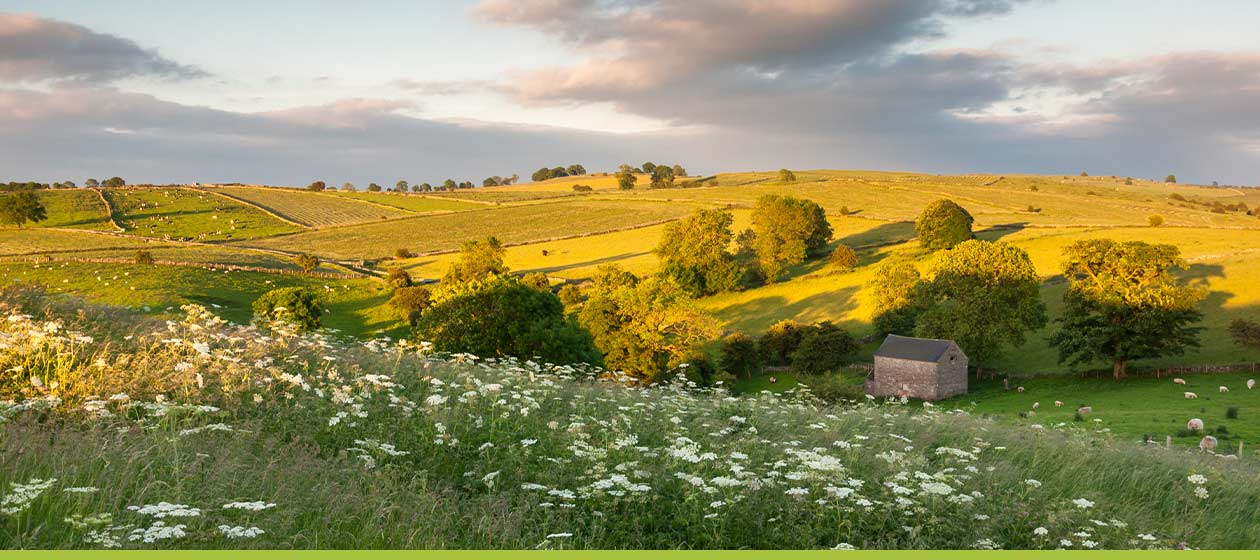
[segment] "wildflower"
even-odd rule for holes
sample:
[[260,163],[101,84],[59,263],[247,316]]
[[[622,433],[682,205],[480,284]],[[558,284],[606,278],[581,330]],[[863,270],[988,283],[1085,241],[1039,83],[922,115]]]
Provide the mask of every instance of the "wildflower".
[[1073,499],[1072,503],[1077,507],[1081,509],[1085,509],[1092,508],[1095,504],[1094,502],[1083,498]]
[[11,492],[0,500],[0,514],[15,515],[24,511],[41,495],[55,483],[58,479],[31,479],[26,484],[11,483]]
[[99,489],[95,487],[87,486],[82,487],[68,487],[63,489],[63,492],[70,493],[94,493],[99,491]]
[[153,543],[158,541],[184,537],[186,525],[166,526],[164,522],[160,521],[156,521],[151,527],[133,530],[128,537],[128,541],[141,541],[145,543]]
[[431,395],[425,400],[425,404],[429,406],[438,406],[443,404],[447,402],[448,398],[446,396],[435,394],[436,395]]
[[141,515],[148,515],[156,518],[175,517],[196,517],[201,515],[200,509],[183,504],[168,503],[163,501],[157,504],[153,504],[141,506],[128,506],[127,509],[135,512]]
[[544,538],[546,539],[561,538],[565,538],[572,537],[573,533],[564,532],[562,533],[555,533],[549,534]]
[[832,547],[832,550],[857,550],[852,544],[842,542]]
[[797,497],[805,496],[809,494],[809,490],[805,488],[799,487],[793,487],[784,492],[787,495]]
[[1206,499],[1209,497],[1209,493],[1207,489],[1201,486],[1197,486],[1194,490],[1194,494],[1197,498],[1202,499]]
[[1206,483],[1207,479],[1204,475],[1198,474],[1193,474],[1188,477],[1188,481],[1196,485],[1202,485]]
[[1049,531],[1044,527],[1038,527],[1033,530],[1033,534],[1037,536],[1043,536],[1047,535]]
[[1034,479],[1028,479],[1024,481],[1026,485],[1035,488],[1039,488],[1043,485],[1041,482]]
[[254,501],[250,502],[233,502],[223,505],[221,509],[233,509],[251,511],[260,511],[275,507],[277,505],[273,503],[268,503],[261,501]]
[[257,527],[251,527],[247,528],[240,526],[219,525],[218,528],[223,535],[227,538],[254,538],[264,533],[263,530]]

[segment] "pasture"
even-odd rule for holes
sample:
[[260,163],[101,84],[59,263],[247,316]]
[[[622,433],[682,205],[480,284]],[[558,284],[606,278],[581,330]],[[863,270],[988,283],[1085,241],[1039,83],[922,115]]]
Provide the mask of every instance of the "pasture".
[[119,188],[101,190],[113,208],[116,221],[131,234],[146,237],[185,239],[201,241],[214,241],[267,236],[297,231],[301,228],[276,219],[255,208],[212,194],[184,188]]
[[114,231],[115,229],[109,221],[109,214],[103,202],[95,192],[87,189],[59,189],[39,192],[39,198],[47,211],[48,219],[33,226],[43,227],[84,229]]
[[409,214],[394,208],[348,200],[342,200],[319,193],[300,190],[263,187],[217,187],[206,191],[246,202],[278,215],[287,220],[309,227],[323,227],[396,218]]

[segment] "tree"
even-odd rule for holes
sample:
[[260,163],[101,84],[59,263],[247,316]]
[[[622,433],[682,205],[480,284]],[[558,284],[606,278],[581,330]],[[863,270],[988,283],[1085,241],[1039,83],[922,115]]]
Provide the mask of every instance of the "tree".
[[653,173],[653,172],[657,166],[653,162],[649,161],[642,164],[640,168],[646,173]]
[[434,187],[430,184],[426,182],[427,183],[422,183],[420,186],[420,190],[424,192],[432,192],[434,191]]
[[1177,183],[1177,179],[1175,175],[1174,174],[1170,174],[1166,176],[1165,181],[1167,183]]
[[294,262],[305,272],[309,273],[315,270],[320,264],[320,260],[316,256],[308,254],[300,254],[294,258]]
[[407,192],[409,183],[405,180],[400,180],[396,182],[395,188],[396,192],[403,193]]
[[580,305],[584,300],[584,296],[581,289],[577,286],[573,284],[566,284],[558,290],[557,295],[566,308],[571,308]]
[[357,191],[354,184],[350,182],[345,182],[342,186],[342,191],[351,192]]
[[763,368],[763,359],[754,339],[741,333],[733,333],[723,339],[720,357],[718,365],[719,369],[738,377],[752,378],[755,374],[759,374]]
[[38,195],[32,191],[21,191],[0,197],[0,218],[3,222],[16,226],[20,229],[25,223],[30,222],[38,223],[47,219],[47,212]]
[[593,187],[588,185],[576,184],[571,187],[574,192],[585,193],[593,192]]
[[675,177],[687,177],[687,171],[679,164],[675,164],[671,167],[672,175]]
[[789,364],[791,355],[798,347],[805,333],[802,327],[793,320],[780,320],[772,325],[758,341],[758,349],[767,364],[779,366],[785,366]]
[[431,299],[431,293],[429,289],[423,286],[408,286],[396,288],[388,303],[391,307],[398,311],[402,316],[412,327],[416,325],[424,311],[429,307]]
[[650,188],[656,189],[673,187],[675,176],[673,169],[662,165],[663,166],[656,166],[651,173]]
[[513,356],[525,359],[538,359],[555,363],[600,363],[600,355],[593,342],[591,335],[565,314],[564,306],[554,294],[525,284],[519,279],[504,274],[464,283],[435,295],[433,302],[419,317],[414,330],[422,339],[432,342],[438,351],[466,352],[481,356],[505,357]]
[[791,183],[797,181],[796,175],[790,170],[785,168],[779,170],[779,181],[783,183]]
[[531,175],[531,180],[535,182],[540,182],[545,181],[553,177],[549,168],[543,167],[536,171]]
[[570,176],[579,176],[587,174],[586,170],[583,165],[578,164],[574,164],[567,167],[565,171]]
[[918,270],[911,262],[885,262],[877,268],[873,277],[867,286],[873,297],[875,312],[873,323],[877,332],[881,334],[913,335],[914,321],[913,297],[922,279]]
[[100,184],[101,187],[110,188],[116,188],[125,186],[126,184],[125,180],[120,177],[115,176],[110,178],[106,180]]
[[278,321],[291,324],[300,331],[310,331],[320,328],[322,312],[317,296],[311,291],[299,287],[276,288],[264,294],[254,301],[252,307],[255,317],[269,321]]
[[314,181],[306,187],[306,190],[313,191],[317,192],[326,190],[326,185],[324,181]]
[[832,230],[820,205],[808,200],[776,195],[763,195],[757,201],[752,214],[753,229],[755,234],[753,243],[759,266],[767,281],[773,282],[782,277],[788,267],[802,262],[808,258],[822,255],[832,236]]
[[825,320],[806,329],[799,343],[790,355],[790,361],[794,370],[801,373],[815,375],[834,372],[851,360],[859,348],[857,341],[849,332]]
[[969,240],[943,254],[913,297],[918,312],[915,322],[915,336],[954,340],[968,356],[978,371],[1000,355],[1005,346],[1022,346],[1028,332],[1041,328],[1046,322],[1045,308],[1040,298],[1041,280],[1027,253],[1016,246],[979,240]]
[[483,187],[487,187],[498,186],[500,183],[500,179],[496,177],[488,177],[483,180]]
[[638,178],[627,166],[623,165],[621,169],[616,173],[619,189],[624,190],[630,190],[634,188]]
[[1241,346],[1250,348],[1260,350],[1260,323],[1240,318],[1236,318],[1229,324],[1229,331],[1235,343]]
[[1180,283],[1172,274],[1172,270],[1188,266],[1175,246],[1150,244],[1138,241],[1120,242],[1107,239],[1081,240],[1065,249],[1064,274],[1069,281],[1059,330],[1050,337],[1049,343],[1060,351],[1060,363],[1082,364],[1105,359],[1111,362],[1114,377],[1117,381],[1125,377],[1130,360],[1182,354],[1188,348],[1198,346],[1200,327],[1194,326],[1203,316],[1196,308],[1205,295],[1204,290]]
[[96,188],[100,185],[98,181],[94,178],[89,178],[84,181],[84,186],[88,188]]
[[699,310],[685,292],[664,278],[654,277],[635,282],[624,282],[621,275],[611,270],[604,278],[611,284],[604,284],[597,280],[590,296],[578,313],[579,322],[594,336],[595,344],[604,354],[604,362],[609,369],[622,372],[646,384],[663,381],[668,373],[700,351],[702,345],[718,335],[717,321]]
[[1089,176],[1087,172],[1086,171],[1082,171],[1080,174],[1081,177],[1087,177]]
[[412,278],[408,272],[400,267],[396,267],[390,269],[386,277],[386,284],[396,289],[411,286],[413,281]]
[[152,265],[156,262],[152,252],[145,250],[138,250],[135,254],[133,259],[135,264],[140,265]]
[[1148,224],[1152,227],[1158,227],[1164,223],[1164,219],[1161,215],[1153,214],[1148,217]]
[[843,271],[850,271],[856,268],[859,263],[857,253],[850,247],[844,244],[840,244],[832,251],[829,259],[832,265]]
[[509,269],[504,263],[505,250],[501,242],[495,237],[490,236],[480,240],[469,240],[462,245],[460,255],[451,264],[442,280],[443,283],[463,283],[480,280],[493,275],[499,275],[507,273]]
[[382,188],[380,185],[373,182],[367,187],[367,191],[372,192],[381,192]]
[[915,227],[921,246],[933,250],[948,249],[967,240],[973,239],[972,226],[974,219],[965,209],[948,199],[940,199],[928,205],[916,220]]
[[698,209],[688,218],[667,224],[655,251],[661,263],[661,274],[671,279],[693,297],[731,291],[737,288],[743,273],[742,269],[733,256],[727,250],[734,236],[731,226],[734,218],[730,212],[717,209]]
[[458,186],[456,182],[452,179],[446,179],[442,185],[442,189],[446,191],[452,191],[456,190]]

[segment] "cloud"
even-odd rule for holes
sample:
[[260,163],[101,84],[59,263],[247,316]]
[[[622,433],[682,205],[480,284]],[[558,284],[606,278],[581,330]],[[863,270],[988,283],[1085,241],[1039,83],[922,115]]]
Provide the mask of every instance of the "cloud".
[[134,76],[156,76],[170,78],[192,78],[206,76],[205,72],[193,67],[180,64],[163,57],[155,51],[143,49],[133,41],[112,35],[96,32],[80,25],[28,14],[0,13],[0,80],[15,82],[29,82],[53,80],[107,81]]
[[494,89],[495,83],[491,80],[414,80],[405,78],[395,80],[389,83],[394,88],[426,96],[450,96],[477,93]]

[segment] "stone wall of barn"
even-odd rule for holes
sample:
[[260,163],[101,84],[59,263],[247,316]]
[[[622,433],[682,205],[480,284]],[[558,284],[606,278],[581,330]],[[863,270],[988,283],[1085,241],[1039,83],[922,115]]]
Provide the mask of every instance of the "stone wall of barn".
[[[879,397],[907,395],[912,398],[926,400],[939,400],[967,393],[967,358],[955,349],[951,349],[942,359],[941,363],[924,362],[875,356],[873,374],[867,378],[865,390],[868,394]],[[951,355],[956,359],[949,361]]]
[[[936,399],[943,399],[968,393],[968,360],[957,347],[949,350],[938,365],[939,378]],[[952,361],[948,358],[955,357]]]

